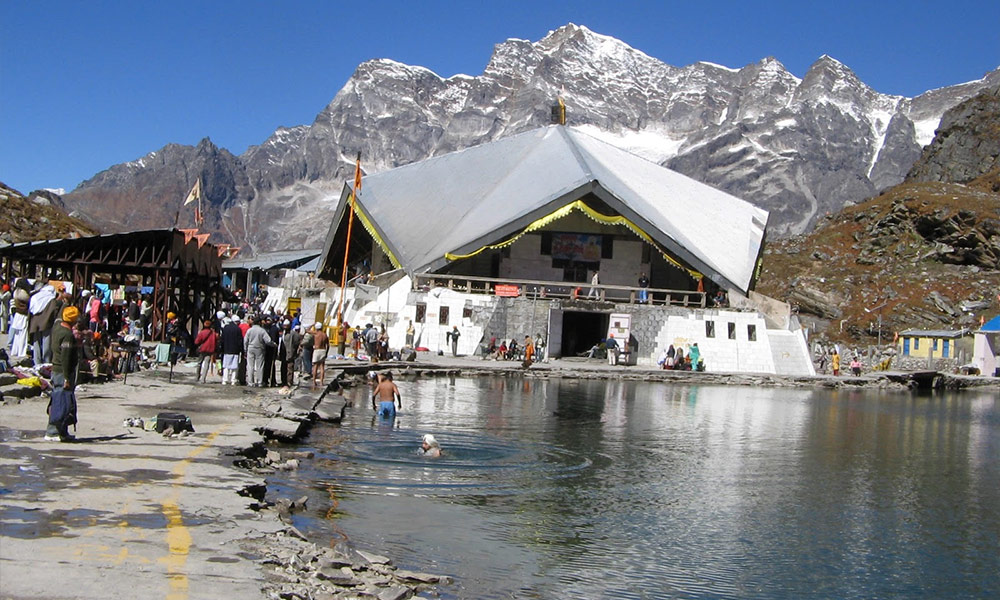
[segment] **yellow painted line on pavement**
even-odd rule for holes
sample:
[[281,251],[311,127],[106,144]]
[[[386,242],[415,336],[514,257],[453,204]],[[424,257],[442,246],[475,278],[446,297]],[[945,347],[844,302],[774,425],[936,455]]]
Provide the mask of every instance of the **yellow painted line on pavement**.
[[217,436],[230,426],[226,425],[209,434],[205,443],[194,449],[172,469],[174,480],[172,484],[174,490],[173,494],[162,502],[162,512],[167,520],[167,529],[166,538],[169,549],[169,555],[161,560],[166,563],[169,583],[169,590],[166,596],[167,600],[188,600],[188,578],[184,569],[192,541],[190,533],[184,524],[179,505],[180,495],[186,470],[195,458],[210,447]]

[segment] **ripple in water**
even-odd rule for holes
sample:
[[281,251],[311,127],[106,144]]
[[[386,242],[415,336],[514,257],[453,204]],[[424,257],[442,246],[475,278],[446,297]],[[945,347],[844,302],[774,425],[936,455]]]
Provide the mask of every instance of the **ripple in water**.
[[406,490],[423,495],[443,495],[458,493],[465,495],[522,493],[528,478],[560,479],[574,476],[591,466],[591,461],[570,451],[542,443],[514,441],[472,433],[449,433],[436,436],[442,447],[442,455],[437,458],[426,457],[420,453],[421,433],[409,431],[373,432],[378,435],[351,440],[337,447],[336,452],[320,456],[331,470],[327,476],[362,493],[385,493],[386,488]]

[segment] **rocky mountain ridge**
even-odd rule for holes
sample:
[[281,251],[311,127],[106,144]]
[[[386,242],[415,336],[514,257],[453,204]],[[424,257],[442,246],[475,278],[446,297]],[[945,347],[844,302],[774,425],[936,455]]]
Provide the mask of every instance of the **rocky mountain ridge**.
[[[569,124],[770,210],[772,237],[808,231],[820,216],[877,193],[880,188],[899,183],[929,141],[944,111],[1000,79],[1000,68],[978,81],[930,91],[914,98],[880,94],[861,82],[849,68],[827,55],[817,60],[800,80],[771,57],[738,70],[703,62],[676,68],[612,38],[570,24],[535,42],[511,39],[497,45],[482,75],[443,78],[429,70],[382,59],[364,62],[311,124],[281,129],[237,158],[205,140],[195,148],[171,145],[131,163],[115,166],[87,181],[66,196],[66,203],[94,222],[124,229],[167,225],[196,176],[206,184],[206,227],[228,242],[259,250],[314,246],[326,235],[330,215],[344,182],[352,177],[354,156],[360,151],[366,172],[376,172],[489,141],[547,124],[551,102],[561,94],[568,108]],[[138,204],[150,208],[147,215],[131,209]]]
[[954,107],[945,114],[939,132],[910,171],[906,181],[875,197],[823,219],[815,231],[806,236],[793,236],[771,245],[766,251],[759,288],[761,292],[790,302],[822,338],[853,342],[878,340],[878,319],[881,315],[883,342],[904,329],[970,329],[1000,313],[1000,136],[996,133],[1000,120],[1000,86],[996,86]]

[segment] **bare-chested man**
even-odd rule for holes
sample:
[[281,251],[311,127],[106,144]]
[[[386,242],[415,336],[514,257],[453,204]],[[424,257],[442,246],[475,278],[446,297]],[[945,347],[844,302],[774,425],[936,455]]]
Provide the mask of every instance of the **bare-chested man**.
[[[398,402],[400,410],[402,408],[401,399],[401,395],[393,380],[392,372],[387,371],[384,373],[379,374],[379,381],[373,392],[372,403],[373,410],[377,410],[379,417],[390,418],[396,417],[396,403]],[[380,400],[376,407],[376,398]]]

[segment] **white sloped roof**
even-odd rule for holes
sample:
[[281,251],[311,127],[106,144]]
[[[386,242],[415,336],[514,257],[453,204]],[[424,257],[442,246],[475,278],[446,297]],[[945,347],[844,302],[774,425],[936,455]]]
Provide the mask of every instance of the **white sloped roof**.
[[[551,126],[364,177],[357,204],[406,272],[415,273],[433,271],[447,264],[446,253],[467,253],[510,236],[536,220],[591,192],[638,226],[662,246],[722,286],[748,291],[769,213],[735,197],[573,129]],[[345,212],[350,190],[345,186],[326,245],[324,264],[338,226]]]

